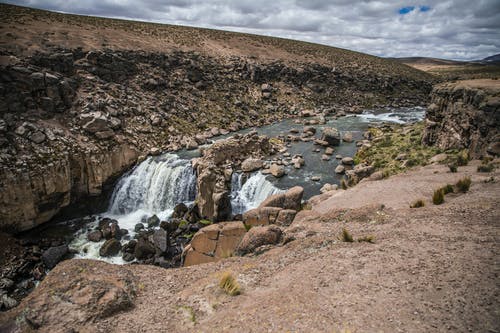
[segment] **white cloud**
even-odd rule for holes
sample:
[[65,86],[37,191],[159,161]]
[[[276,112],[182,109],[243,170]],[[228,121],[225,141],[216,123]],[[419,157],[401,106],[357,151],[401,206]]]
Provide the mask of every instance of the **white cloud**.
[[[70,0],[11,0],[6,2],[35,7],[72,13],[115,17],[214,28],[290,38],[320,43],[387,57],[423,56],[456,59],[480,59],[495,53],[500,53],[500,2],[496,0],[433,0],[418,2],[411,0],[407,1],[295,0],[201,0],[147,0],[139,2],[127,0],[90,0],[86,1]],[[415,9],[404,15],[398,13],[400,8],[414,6]],[[421,11],[422,6],[431,7],[428,11]]]

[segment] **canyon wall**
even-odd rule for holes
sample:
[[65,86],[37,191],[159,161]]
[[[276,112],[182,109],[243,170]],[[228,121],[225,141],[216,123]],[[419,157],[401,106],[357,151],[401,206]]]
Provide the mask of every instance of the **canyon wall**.
[[471,158],[478,158],[487,154],[499,156],[500,152],[500,82],[496,80],[471,80],[436,85],[431,94],[431,103],[427,111],[425,127],[423,138],[423,144],[436,145],[442,149],[468,149]]

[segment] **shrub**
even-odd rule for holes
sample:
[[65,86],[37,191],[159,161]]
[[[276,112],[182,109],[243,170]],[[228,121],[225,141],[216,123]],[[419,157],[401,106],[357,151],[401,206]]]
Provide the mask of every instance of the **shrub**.
[[471,183],[471,178],[469,177],[465,177],[461,179],[456,183],[457,189],[461,192],[465,193],[469,190]]
[[233,276],[231,272],[222,272],[219,282],[219,287],[227,294],[231,296],[235,296],[240,294],[241,290],[240,291],[240,286],[235,277]]
[[341,183],[341,187],[343,190],[347,190],[348,186],[347,187],[347,183],[344,178],[343,180],[342,178]]
[[438,205],[444,203],[444,194],[442,190],[443,189],[438,189],[434,191],[433,198],[432,197],[433,204]]
[[477,169],[478,172],[483,172],[487,173],[493,171],[494,169],[494,165],[490,163],[486,164],[483,164],[478,166]]
[[449,184],[448,184],[441,188],[441,191],[442,189],[444,195],[448,194],[449,193],[453,193],[454,191],[453,186]]
[[340,237],[340,240],[344,242],[352,242],[354,241],[352,236],[347,229],[343,228],[342,233]]
[[451,164],[449,165],[448,165],[450,172],[455,173],[457,172],[457,166],[455,164]]
[[410,205],[410,208],[418,208],[423,207],[425,206],[425,202],[421,199],[420,199],[416,201]]
[[456,157],[456,162],[457,166],[464,166],[468,164],[469,158],[468,149],[467,151],[466,149],[459,152]]
[[374,236],[370,235],[368,236],[361,237],[356,240],[359,242],[363,242],[374,243]]

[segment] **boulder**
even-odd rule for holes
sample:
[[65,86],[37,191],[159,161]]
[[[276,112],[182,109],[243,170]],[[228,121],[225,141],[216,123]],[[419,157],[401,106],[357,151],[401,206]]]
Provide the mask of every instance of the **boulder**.
[[335,173],[339,174],[343,174],[345,172],[345,168],[344,166],[339,164],[335,169]]
[[303,132],[306,133],[310,133],[315,134],[316,132],[316,128],[313,126],[304,126]]
[[114,256],[118,254],[121,248],[121,245],[119,241],[115,239],[110,239],[105,242],[104,243],[99,250],[99,255],[103,257],[109,257]]
[[323,128],[321,140],[326,142],[331,146],[337,146],[339,145],[341,140],[339,131],[335,128],[329,127]]
[[182,219],[189,209],[188,208],[184,203],[180,203],[175,206],[171,217],[174,218],[178,218]]
[[328,155],[333,155],[334,151],[334,149],[330,147],[327,147],[325,150],[325,154]]
[[160,222],[160,219],[156,216],[158,215],[152,215],[152,216],[148,218],[146,222],[149,228],[151,228],[159,226]]
[[270,168],[269,168],[271,175],[272,175],[277,178],[283,177],[285,174],[285,170],[284,166],[276,164],[272,164]]
[[141,238],[137,241],[137,243],[134,250],[134,255],[137,259],[142,260],[150,258],[156,253],[155,248],[147,239]]
[[280,228],[274,225],[269,225],[267,226],[259,226],[251,228],[245,235],[239,244],[236,249],[236,253],[242,255],[253,252],[257,248],[264,245],[271,245],[278,244],[282,239],[283,234]]
[[189,246],[185,248],[183,255],[184,259],[184,266],[189,266],[203,263],[216,261],[233,255],[237,246],[246,232],[245,225],[239,221],[233,222],[223,222],[210,225],[199,230],[193,237]]
[[44,264],[48,269],[52,269],[53,268],[68,254],[69,250],[68,246],[66,245],[60,245],[62,246],[52,247],[43,252],[42,256],[42,260]]
[[323,194],[328,192],[333,191],[338,189],[338,185],[334,184],[333,185],[328,183],[325,183],[320,190],[320,193]]
[[103,236],[101,231],[99,230],[95,230],[90,232],[87,234],[87,239],[92,242],[97,242],[101,241],[102,237]]
[[252,209],[244,213],[242,217],[242,220],[245,225],[253,226],[273,224],[275,223],[280,211],[283,209],[279,207],[260,207],[258,208]]
[[241,167],[242,171],[246,172],[250,172],[255,171],[262,168],[263,164],[263,161],[260,159],[252,158],[248,158],[242,162]]
[[85,131],[92,133],[108,131],[110,129],[108,120],[106,116],[103,112],[98,111],[94,112],[86,113],[80,115],[80,123]]
[[341,159],[341,163],[345,165],[353,165],[354,163],[354,161],[352,157],[344,157]]
[[161,253],[165,253],[168,250],[169,246],[169,241],[167,231],[163,229],[158,229],[153,233],[152,238],[154,246],[160,251],[157,252]]
[[45,141],[46,139],[46,135],[40,131],[36,131],[29,137],[31,141],[32,141],[37,144],[39,144]]
[[351,132],[345,132],[343,135],[342,140],[343,142],[347,142],[348,143],[353,142],[353,136]]

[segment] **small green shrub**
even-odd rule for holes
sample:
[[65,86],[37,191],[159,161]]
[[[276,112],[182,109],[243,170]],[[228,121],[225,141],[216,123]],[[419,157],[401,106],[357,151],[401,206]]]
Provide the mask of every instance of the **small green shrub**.
[[240,294],[241,293],[241,289],[239,284],[236,279],[232,274],[232,273],[227,271],[222,273],[219,282],[219,287],[227,294],[231,296],[235,296]]
[[449,165],[448,165],[450,172],[455,173],[457,172],[457,166],[455,164],[451,164]]
[[343,228],[342,233],[340,237],[340,240],[344,242],[353,242],[354,240],[352,236],[346,228]]
[[417,200],[409,206],[411,207],[409,208],[418,208],[423,207],[425,206],[425,202],[421,199]]
[[469,177],[465,177],[461,179],[460,179],[456,184],[457,189],[461,192],[466,193],[469,189],[471,185],[471,178]]
[[443,189],[436,189],[434,193],[432,198],[433,204],[438,205],[444,203],[444,194],[442,190]]
[[449,193],[453,193],[454,191],[453,186],[449,184],[448,184],[441,188],[441,191],[442,189],[444,195],[448,194]]

